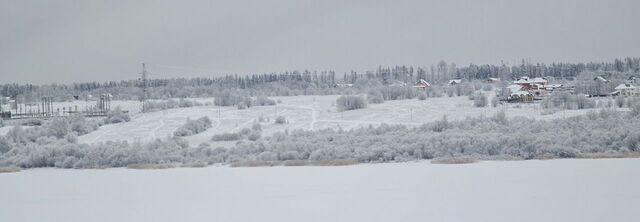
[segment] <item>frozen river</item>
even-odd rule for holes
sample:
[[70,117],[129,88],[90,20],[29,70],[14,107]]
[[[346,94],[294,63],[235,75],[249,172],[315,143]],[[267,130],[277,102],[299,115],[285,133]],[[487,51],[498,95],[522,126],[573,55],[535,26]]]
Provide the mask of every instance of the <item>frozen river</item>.
[[157,170],[109,169],[103,170],[77,170],[45,169],[25,170],[21,172],[0,174],[0,221],[110,221],[356,221],[637,221],[640,216],[640,159],[602,159],[598,160],[566,160],[490,162],[462,165],[435,165],[427,162],[409,163],[369,164],[335,167],[293,167],[247,168],[216,167]]

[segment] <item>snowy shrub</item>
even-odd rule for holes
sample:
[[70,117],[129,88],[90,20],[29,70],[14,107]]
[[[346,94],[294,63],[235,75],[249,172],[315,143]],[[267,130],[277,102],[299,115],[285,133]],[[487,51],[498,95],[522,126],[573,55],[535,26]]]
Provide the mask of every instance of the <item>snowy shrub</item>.
[[384,101],[384,99],[382,93],[376,90],[369,90],[367,94],[367,100],[369,103],[376,104],[383,103]]
[[474,106],[477,107],[486,107],[488,103],[488,100],[485,94],[479,93],[473,97],[474,102]]
[[187,119],[186,123],[182,126],[177,129],[174,133],[175,136],[183,137],[184,136],[189,136],[197,134],[205,131],[210,128],[211,128],[212,124],[211,120],[207,117],[206,116],[195,120],[191,120]]
[[439,121],[435,121],[435,122],[431,124],[431,130],[435,132],[442,132],[449,128],[449,122],[447,119],[446,115]]
[[275,123],[278,124],[286,124],[287,121],[286,120],[284,116],[279,116],[275,119]]
[[242,135],[238,133],[223,133],[221,134],[217,134],[213,136],[211,140],[214,141],[233,141],[242,139]]
[[248,128],[245,128],[241,129],[239,133],[240,133],[240,134],[245,136],[250,134],[252,131],[252,130]]
[[446,88],[446,93],[448,97],[452,97],[455,96],[455,89],[450,87],[448,88]]
[[162,110],[172,109],[177,108],[181,108],[197,106],[201,106],[204,104],[196,102],[186,99],[182,98],[178,100],[172,99],[160,101],[147,101],[145,104],[145,111],[148,112]]
[[386,86],[384,87],[380,87],[375,90],[377,90],[382,94],[385,101],[388,100],[396,100],[411,99],[417,96],[417,92],[415,88],[409,86],[405,87],[395,86]]
[[225,91],[215,95],[214,100],[214,105],[219,106],[233,106],[237,104],[239,100],[239,95],[238,97],[235,93],[231,93],[230,91]]
[[49,132],[50,130],[50,135],[51,135],[59,139],[63,138],[71,132],[71,128],[69,124],[65,119],[61,118],[58,118],[51,120],[48,126]]
[[640,151],[640,132],[634,132],[627,136],[627,137],[624,141],[625,145],[628,150],[635,151]]
[[631,97],[627,99],[627,107],[631,108],[635,105],[640,104],[640,98],[636,97]]
[[499,103],[498,97],[496,96],[492,98],[491,101],[491,106],[493,107],[497,107]]
[[279,159],[282,160],[298,160],[300,155],[299,152],[295,151],[285,151],[279,155]]
[[75,132],[78,136],[87,134],[96,130],[100,127],[98,122],[93,120],[89,120],[83,116],[81,115],[74,115],[70,117],[69,116],[68,120],[71,130],[71,131]]
[[549,148],[541,148],[535,151],[537,152],[536,156],[541,157],[550,156],[548,157],[557,158],[575,158],[579,152],[577,149],[566,147],[557,146],[553,146]]
[[270,151],[265,151],[259,154],[258,154],[257,158],[258,160],[267,161],[274,161],[278,160],[278,154]]
[[249,135],[248,133],[247,139],[251,141],[255,141],[259,139],[261,136],[261,131],[252,131]]
[[267,106],[276,105],[276,101],[272,100],[265,96],[258,96],[256,99],[256,100],[255,104],[259,106]]
[[630,108],[630,115],[634,117],[640,117],[640,103],[637,103],[633,105]]
[[180,99],[179,102],[179,107],[183,108],[186,107],[192,107],[194,106],[194,102],[190,100],[182,99]]
[[562,92],[558,93],[554,93],[549,97],[544,99],[541,103],[541,107],[545,109],[549,109],[553,108],[558,109],[582,109],[595,108],[596,104],[595,100],[586,97],[585,95],[581,94],[576,95],[572,95],[567,92]]
[[22,121],[20,125],[25,126],[39,126],[43,125],[43,121],[40,119],[32,118],[30,119],[29,119]]
[[442,97],[444,93],[442,88],[438,86],[433,86],[428,88],[427,88],[425,92],[426,92],[427,97]]
[[506,117],[506,113],[502,110],[501,110],[495,114],[491,119],[495,122],[501,125],[506,125],[508,122],[508,118]]
[[420,92],[422,93],[418,93],[418,99],[421,100],[426,100],[427,96],[427,93],[425,92]]
[[131,119],[128,113],[128,112],[123,111],[119,108],[121,107],[117,107],[113,110],[111,110],[107,112],[107,115],[104,121],[106,125],[107,124],[111,124],[125,122],[129,122]]
[[336,100],[336,104],[338,111],[345,111],[350,110],[361,109],[366,108],[366,101],[362,96],[354,95],[342,95]]
[[12,149],[12,145],[2,136],[0,136],[0,155],[5,153]]
[[246,107],[247,108],[251,108],[253,105],[253,100],[249,97],[243,97],[241,102],[239,103],[243,103]]
[[575,100],[577,109],[584,109],[593,108],[597,105],[595,105],[595,101],[591,99],[589,99],[584,95],[578,94],[580,95],[577,95]]
[[622,96],[617,96],[615,100],[615,103],[618,108],[622,108],[624,106],[625,102],[625,98]]
[[262,129],[262,125],[258,123],[255,123],[253,124],[251,129],[254,131],[261,131]]

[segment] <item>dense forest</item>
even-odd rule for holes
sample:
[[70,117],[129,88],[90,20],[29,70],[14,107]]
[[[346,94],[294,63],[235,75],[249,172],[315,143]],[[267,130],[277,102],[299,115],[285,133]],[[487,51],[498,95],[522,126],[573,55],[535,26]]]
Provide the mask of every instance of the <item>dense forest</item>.
[[[435,65],[427,67],[402,66],[386,67],[379,66],[376,70],[362,73],[352,71],[339,76],[333,71],[294,71],[290,72],[246,75],[228,75],[220,77],[198,78],[149,79],[145,83],[148,89],[147,97],[152,99],[214,96],[229,90],[239,90],[253,96],[260,94],[272,96],[307,95],[340,94],[345,90],[338,88],[336,83],[353,84],[363,80],[376,80],[385,85],[397,83],[412,83],[420,79],[424,79],[431,83],[443,83],[451,79],[476,80],[484,80],[491,77],[510,81],[521,76],[538,77],[546,77],[551,79],[572,81],[583,76],[601,75],[609,79],[617,79],[621,80],[640,72],[640,58],[616,59],[612,62],[567,63],[560,62],[548,64],[540,63],[533,64],[524,60],[518,65],[507,66],[506,64],[494,65],[489,64],[460,66],[442,61]],[[89,95],[108,93],[113,95],[115,99],[138,99],[142,96],[143,80],[123,80],[118,81],[39,85],[10,83],[0,84],[0,96],[14,98],[20,95],[24,96],[25,100],[36,100],[43,95],[54,96],[58,101],[74,99],[74,95],[84,99]]]

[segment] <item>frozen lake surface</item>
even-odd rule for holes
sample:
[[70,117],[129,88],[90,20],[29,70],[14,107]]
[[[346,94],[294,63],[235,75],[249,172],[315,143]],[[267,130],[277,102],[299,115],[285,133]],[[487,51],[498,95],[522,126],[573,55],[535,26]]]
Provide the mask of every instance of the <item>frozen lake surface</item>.
[[435,165],[427,162],[409,163],[372,164],[336,167],[293,167],[247,168],[216,167],[157,170],[109,169],[103,170],[77,170],[45,169],[25,170],[21,172],[0,174],[0,221],[258,221],[637,221],[640,198],[640,159],[603,159],[599,160],[567,160],[492,162],[462,165]]

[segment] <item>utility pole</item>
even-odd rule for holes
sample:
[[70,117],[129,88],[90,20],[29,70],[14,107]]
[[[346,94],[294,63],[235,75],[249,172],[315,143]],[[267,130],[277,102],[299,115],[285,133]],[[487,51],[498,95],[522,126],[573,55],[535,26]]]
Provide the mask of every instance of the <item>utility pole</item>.
[[141,74],[142,92],[142,96],[141,100],[142,104],[142,111],[143,113],[147,110],[145,110],[147,93],[147,74],[146,67],[145,63],[142,63],[142,72],[139,74]]

